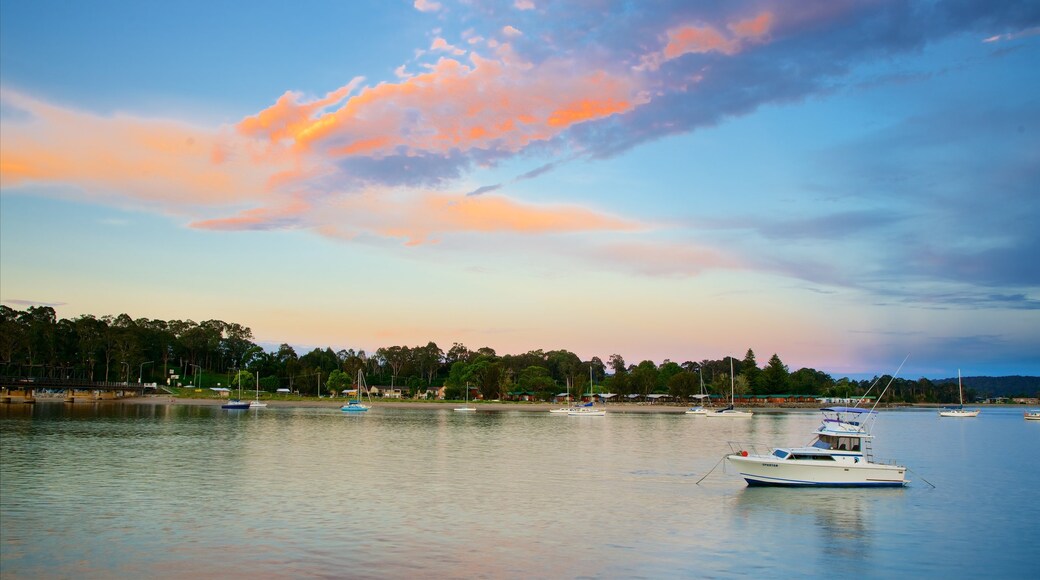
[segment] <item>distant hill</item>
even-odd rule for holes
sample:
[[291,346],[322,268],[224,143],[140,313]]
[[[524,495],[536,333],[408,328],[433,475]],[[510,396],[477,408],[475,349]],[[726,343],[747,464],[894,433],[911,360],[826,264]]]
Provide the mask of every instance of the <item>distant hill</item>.
[[[1040,391],[1040,377],[1032,376],[1018,376],[988,377],[982,376],[980,377],[961,377],[964,387],[973,391],[978,397],[999,397],[1022,396],[1036,397]],[[953,378],[933,380],[934,384],[951,383],[956,384],[958,378]]]

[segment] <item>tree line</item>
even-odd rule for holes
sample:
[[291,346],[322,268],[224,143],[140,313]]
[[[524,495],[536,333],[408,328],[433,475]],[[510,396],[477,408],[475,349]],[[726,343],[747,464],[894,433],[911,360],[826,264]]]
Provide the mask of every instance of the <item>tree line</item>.
[[[163,320],[120,316],[82,315],[72,319],[58,319],[52,307],[35,305],[19,311],[0,304],[0,375],[127,382],[172,382],[211,387],[219,383],[252,387],[255,380],[266,392],[285,387],[304,395],[335,394],[353,385],[360,370],[367,378],[366,384],[397,388],[412,397],[430,389],[445,387],[447,399],[463,399],[465,388],[477,389],[485,399],[503,399],[521,393],[546,401],[566,391],[573,397],[590,392],[626,395],[668,394],[684,401],[701,392],[728,397],[731,381],[736,394],[791,394],[847,397],[863,395],[875,381],[886,386],[892,377],[885,376],[866,381],[835,379],[823,371],[805,367],[792,372],[775,353],[762,368],[750,348],[742,359],[727,356],[721,359],[627,363],[620,354],[586,360],[567,350],[533,350],[525,353],[500,355],[490,346],[472,350],[457,341],[446,352],[433,342],[418,346],[386,346],[371,353],[352,349],[316,348],[300,356],[288,343],[269,353],[254,342],[250,327],[222,321]],[[885,397],[888,402],[938,403],[957,400],[957,382],[896,379]],[[965,389],[966,401],[975,396],[971,389]]]

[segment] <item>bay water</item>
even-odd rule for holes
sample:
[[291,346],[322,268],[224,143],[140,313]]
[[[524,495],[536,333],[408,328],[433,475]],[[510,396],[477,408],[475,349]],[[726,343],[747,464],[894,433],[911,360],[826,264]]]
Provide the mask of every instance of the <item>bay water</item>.
[[366,414],[347,416],[334,407],[273,407],[245,412],[179,404],[41,404],[0,406],[0,574],[5,578],[246,578],[612,578],[855,577],[1036,578],[1040,536],[1040,422],[1023,421],[1022,408],[986,408],[976,419],[940,419],[934,410],[881,410],[875,429],[874,455],[909,466],[912,483],[903,489],[801,489],[749,488],[719,462],[735,440],[764,446],[805,444],[820,418],[818,411],[763,412],[749,419],[719,419],[676,414],[611,412],[605,417],[571,417],[521,410],[456,413],[449,408],[377,408]]

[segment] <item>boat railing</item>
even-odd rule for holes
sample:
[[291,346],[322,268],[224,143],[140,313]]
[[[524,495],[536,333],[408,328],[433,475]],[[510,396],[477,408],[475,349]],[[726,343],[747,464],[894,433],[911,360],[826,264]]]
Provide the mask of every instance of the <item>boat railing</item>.
[[771,453],[773,449],[773,446],[759,443],[735,441],[727,441],[732,453],[734,454],[763,455],[767,455]]

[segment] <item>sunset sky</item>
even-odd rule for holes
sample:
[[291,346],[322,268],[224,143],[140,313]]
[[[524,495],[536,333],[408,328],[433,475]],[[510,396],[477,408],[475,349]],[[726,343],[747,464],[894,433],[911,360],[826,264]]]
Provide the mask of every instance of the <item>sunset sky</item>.
[[761,365],[775,352],[793,370],[808,366],[842,377],[891,373],[909,353],[904,378],[1040,374],[1040,2],[769,2],[469,0],[87,2],[6,0],[0,6],[0,301],[13,308],[50,304],[65,319],[84,314],[239,322],[270,350],[287,341],[301,353],[315,346],[368,350],[394,345],[490,346],[500,354],[567,348],[585,359],[621,354],[628,363],[697,360],[755,352]]

